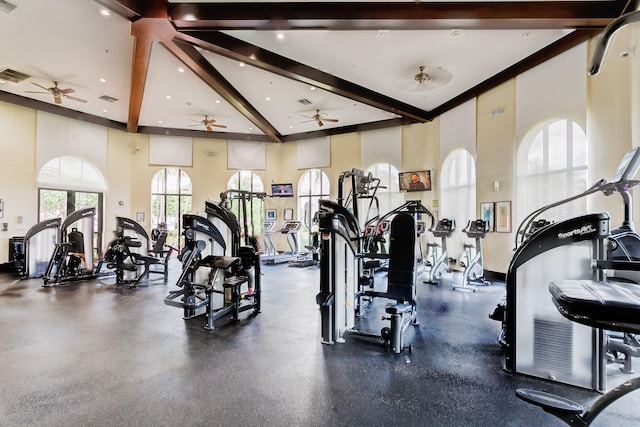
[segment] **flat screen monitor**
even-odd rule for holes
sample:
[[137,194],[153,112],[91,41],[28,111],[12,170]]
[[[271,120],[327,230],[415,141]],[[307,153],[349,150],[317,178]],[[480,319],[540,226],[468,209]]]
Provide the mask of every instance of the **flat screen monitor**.
[[399,174],[399,187],[400,191],[431,191],[431,178],[429,169],[423,171],[401,172]]
[[286,184],[271,184],[272,194],[273,197],[293,197],[293,184],[289,183],[284,183]]

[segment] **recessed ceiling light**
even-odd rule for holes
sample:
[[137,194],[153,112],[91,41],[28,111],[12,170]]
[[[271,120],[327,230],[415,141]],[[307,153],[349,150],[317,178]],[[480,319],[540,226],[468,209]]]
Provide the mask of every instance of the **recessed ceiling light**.
[[284,38],[284,34],[280,32],[276,34],[276,36],[278,40],[283,40]]
[[239,65],[240,67],[244,67],[246,64],[244,62],[240,62]]
[[462,35],[462,30],[458,29],[452,29],[450,35],[453,37],[457,37],[461,35]]
[[107,109],[103,109],[102,111],[103,113],[107,113],[109,111]]
[[266,100],[269,101],[272,99],[270,97],[266,97]]
[[110,16],[110,11],[106,9],[101,9],[100,12],[103,16]]
[[250,127],[247,129],[251,131],[254,129],[251,127]]
[[0,80],[0,84],[4,84],[7,82],[4,80]]
[[289,126],[289,129],[293,129],[293,126]]
[[106,79],[102,78],[100,78],[99,81],[103,83],[107,82],[106,81]]
[[157,122],[158,124],[162,124],[163,123],[162,120],[158,120]]
[[221,101],[220,100],[216,100],[215,103],[219,104]]
[[386,36],[389,32],[389,30],[379,30],[378,33],[381,38]]
[[167,95],[166,98],[167,99],[171,99],[171,95]]
[[181,73],[185,72],[184,68],[180,67],[179,69],[178,67],[178,71]]
[[316,91],[316,87],[314,86],[310,86],[310,90],[314,91],[315,89]]
[[191,21],[195,21],[196,19],[196,17],[192,14],[186,14],[185,16],[184,14],[183,20]]

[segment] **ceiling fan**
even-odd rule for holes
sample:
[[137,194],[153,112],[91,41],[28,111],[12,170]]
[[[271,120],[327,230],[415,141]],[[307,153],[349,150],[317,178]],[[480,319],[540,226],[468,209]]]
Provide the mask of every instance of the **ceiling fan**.
[[53,81],[54,87],[47,88],[37,83],[31,81],[31,83],[45,90],[47,92],[35,91],[24,91],[30,93],[51,93],[53,96],[56,104],[61,104],[63,97],[79,102],[83,103],[87,103],[87,100],[77,97],[68,94],[76,92],[71,88],[63,89],[59,89],[57,81]]
[[227,127],[226,125],[217,124],[217,122],[215,119],[211,119],[207,116],[209,115],[204,115],[204,119],[199,121],[198,121],[191,119],[193,121],[199,123],[196,125],[189,125],[192,126],[196,126],[203,125],[206,129],[208,131],[212,131],[212,127],[224,128],[228,128]]
[[302,123],[310,122],[311,121],[316,121],[317,125],[319,126],[323,126],[325,121],[326,122],[334,122],[336,123],[340,120],[325,117],[327,113],[322,113],[321,114],[319,110],[316,110],[316,114],[312,116],[302,116],[308,118],[312,120],[309,120],[301,122]]
[[415,73],[415,69],[413,69],[412,76],[399,78],[394,84],[398,89],[413,91],[422,91],[431,90],[442,86],[449,82],[452,78],[452,73],[448,70],[442,67],[433,67],[421,65],[418,68],[418,73]]

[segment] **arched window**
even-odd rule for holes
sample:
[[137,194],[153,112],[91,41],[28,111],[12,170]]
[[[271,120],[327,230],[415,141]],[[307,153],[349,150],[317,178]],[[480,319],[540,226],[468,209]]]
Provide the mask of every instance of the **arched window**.
[[[475,162],[471,154],[467,150],[459,149],[450,153],[446,158],[442,166],[440,196],[440,218],[453,218],[456,222],[456,229],[461,230],[469,220],[476,219],[476,173]],[[462,253],[464,241],[464,233],[453,233],[449,240],[449,252],[451,257],[456,257]]]
[[[586,136],[580,125],[570,120],[563,119],[544,123],[531,130],[523,140],[518,151],[518,173],[516,197],[517,206],[516,210],[518,222],[534,210],[553,202],[585,191],[587,187],[587,143]],[[586,212],[586,199],[583,198],[550,210],[544,213],[541,218],[556,221]]]
[[310,169],[301,176],[298,182],[298,218],[303,225],[300,231],[300,240],[305,246],[313,244],[310,240],[313,219],[318,209],[318,201],[321,199],[328,199],[330,194],[330,185],[328,176],[322,171],[318,169]]
[[379,203],[379,212],[372,211],[367,215],[367,210],[369,206],[369,200],[362,200],[367,205],[360,207],[363,221],[377,215],[382,215],[399,206],[404,202],[404,194],[399,191],[399,173],[396,167],[387,163],[376,163],[367,168],[365,172],[370,173],[376,178],[380,179],[380,187],[377,192],[377,196]]
[[[264,185],[260,177],[252,171],[241,170],[232,175],[228,182],[227,187],[228,190],[241,190],[259,193],[264,191]],[[262,234],[262,225],[264,206],[264,200],[259,198],[251,198],[248,202],[247,206],[248,226],[249,228],[248,233],[252,236],[257,236]],[[242,221],[242,216],[240,210],[240,202],[236,199],[230,199],[230,208],[235,214],[239,221]]]
[[151,188],[151,225],[152,229],[158,228],[167,230],[167,244],[181,248],[181,235],[182,215],[192,211],[192,186],[191,181],[187,173],[180,169],[176,168],[165,168],[158,171],[152,179]]
[[64,218],[71,213],[80,209],[92,207],[96,207],[96,217],[94,226],[96,233],[94,244],[96,249],[101,250],[102,244],[103,214],[103,193],[106,189],[105,179],[99,169],[89,162],[83,159],[69,156],[63,156],[51,160],[44,164],[38,174],[37,182],[39,187],[38,196],[38,215],[39,221],[55,218]]

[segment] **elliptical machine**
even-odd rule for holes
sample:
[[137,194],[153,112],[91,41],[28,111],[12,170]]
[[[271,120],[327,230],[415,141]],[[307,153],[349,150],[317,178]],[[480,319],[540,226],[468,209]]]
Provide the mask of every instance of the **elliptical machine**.
[[[434,243],[428,243],[428,247],[431,247],[432,264],[428,280],[422,282],[425,283],[438,285],[444,271],[445,272],[450,273],[447,246],[447,238],[451,236],[456,227],[454,219],[443,218],[437,222],[436,227],[429,229],[435,237],[441,238],[441,245]],[[441,250],[440,256],[436,259],[436,251],[439,246]]]
[[[464,263],[465,269],[463,273],[462,286],[453,285],[453,290],[457,289],[470,290],[474,292],[478,289],[475,286],[486,286],[492,283],[484,279],[483,263],[482,240],[486,235],[489,230],[489,226],[488,222],[482,219],[477,219],[468,221],[467,225],[462,231],[470,238],[475,239],[475,245],[464,243],[465,255],[466,259]],[[476,250],[472,259],[472,250]],[[469,286],[469,283],[473,284],[474,286]]]

